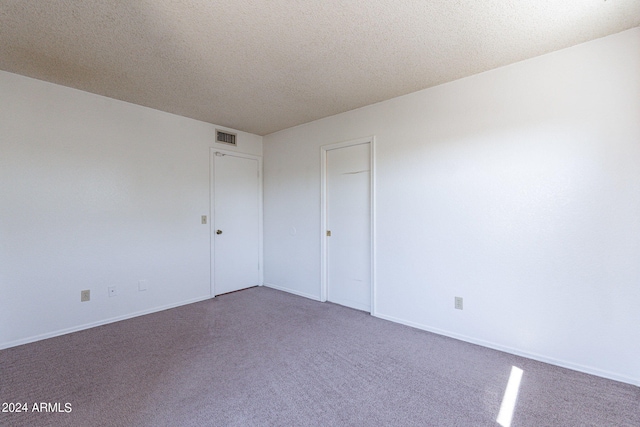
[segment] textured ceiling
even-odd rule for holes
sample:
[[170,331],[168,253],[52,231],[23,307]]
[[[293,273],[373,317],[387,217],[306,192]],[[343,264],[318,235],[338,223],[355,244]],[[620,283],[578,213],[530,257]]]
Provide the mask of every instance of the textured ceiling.
[[573,45],[640,25],[640,0],[272,0],[120,0],[98,1],[64,0],[0,0],[0,69],[9,71],[165,111],[261,135],[398,96]]

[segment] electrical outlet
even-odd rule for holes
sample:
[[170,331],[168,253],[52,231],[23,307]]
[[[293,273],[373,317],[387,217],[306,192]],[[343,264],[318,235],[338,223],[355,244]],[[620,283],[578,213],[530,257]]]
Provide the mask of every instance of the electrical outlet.
[[455,301],[454,305],[455,309],[463,310],[463,298],[461,297],[455,297]]
[[81,302],[85,302],[90,301],[90,290],[82,290],[81,293]]
[[146,279],[140,279],[138,283],[138,290],[141,291],[146,291],[147,289],[148,284],[148,280]]
[[115,297],[117,294],[117,290],[115,286],[110,286],[112,287],[108,287],[108,296],[111,297]]
[[201,218],[201,223],[203,224],[207,224],[207,217],[206,215],[202,215]]

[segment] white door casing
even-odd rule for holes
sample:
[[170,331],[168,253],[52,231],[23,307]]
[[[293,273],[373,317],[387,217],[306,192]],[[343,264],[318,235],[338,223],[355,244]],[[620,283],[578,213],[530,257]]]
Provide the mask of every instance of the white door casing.
[[261,163],[258,157],[213,149],[211,153],[212,183],[212,212],[211,231],[212,253],[212,296],[247,288],[261,284],[262,271],[261,264],[261,213],[261,187],[260,183]]
[[[373,209],[372,138],[365,139],[330,145],[322,147],[323,195],[322,200],[323,216],[322,239],[323,243],[322,258],[322,280],[321,299],[369,312],[373,312]],[[331,235],[326,235],[329,230]]]

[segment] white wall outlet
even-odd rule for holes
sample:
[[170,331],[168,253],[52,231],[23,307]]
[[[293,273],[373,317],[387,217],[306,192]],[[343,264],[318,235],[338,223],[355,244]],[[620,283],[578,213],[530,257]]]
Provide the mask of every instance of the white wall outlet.
[[147,289],[148,284],[148,280],[146,279],[142,279],[138,281],[138,290],[141,291],[146,291]]
[[461,297],[455,297],[454,304],[455,309],[463,310],[463,298]]
[[110,286],[112,287],[108,287],[108,296],[111,297],[115,297],[117,295],[117,291],[116,286]]
[[85,302],[90,301],[90,290],[81,290],[81,302]]

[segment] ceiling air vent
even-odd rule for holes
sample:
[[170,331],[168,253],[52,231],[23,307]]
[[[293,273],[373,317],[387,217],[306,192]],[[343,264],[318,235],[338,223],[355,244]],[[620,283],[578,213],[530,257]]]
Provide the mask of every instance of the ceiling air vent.
[[236,146],[236,137],[237,135],[232,133],[220,131],[221,130],[216,130],[216,141],[220,143],[223,143],[232,145]]

